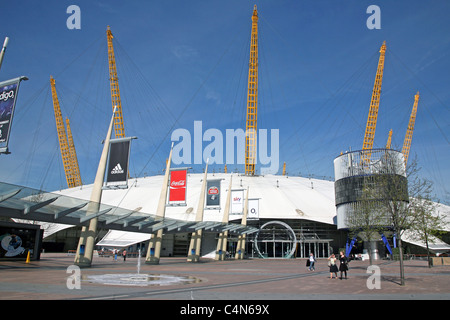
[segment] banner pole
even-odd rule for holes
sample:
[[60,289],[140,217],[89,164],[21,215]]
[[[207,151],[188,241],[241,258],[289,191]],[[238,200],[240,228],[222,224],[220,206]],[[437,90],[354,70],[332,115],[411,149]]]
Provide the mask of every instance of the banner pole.
[[[113,112],[107,134],[105,140],[96,175],[91,195],[90,201],[87,208],[86,215],[98,212],[100,207],[102,194],[102,188],[105,174],[107,158],[109,148],[109,144],[114,120],[115,108]],[[75,265],[83,267],[90,267],[92,263],[94,242],[97,231],[97,226],[98,218],[90,219],[89,226],[83,226],[80,237],[74,262]]]
[[[246,234],[243,234],[239,235],[238,240],[235,257],[236,260],[244,258],[244,254],[246,241]],[[249,188],[248,186],[246,196],[244,204],[244,210],[242,219],[241,224],[245,226],[247,225],[248,206]]]
[[[159,264],[160,258],[161,246],[163,233],[163,229],[159,229],[156,234],[152,234],[150,239],[145,264]],[[174,143],[172,142],[169,158],[166,165],[165,175],[164,178],[157,209],[156,216],[163,219],[165,216],[166,201],[167,197],[167,193],[169,182],[170,168]]]
[[0,70],[1,68],[4,57],[5,52],[9,41],[9,37],[5,37],[4,43],[2,49],[0,53]]
[[[188,253],[187,262],[199,262],[201,245],[202,233],[203,229],[199,229],[199,230],[192,232],[190,244]],[[206,160],[206,165],[200,194],[195,221],[199,222],[203,221],[203,217],[205,201],[206,194],[207,174],[209,158]]]
[[[219,236],[215,258],[215,260],[225,260],[226,253],[227,249],[227,245],[228,231],[225,231],[221,233],[220,232]],[[230,177],[229,187],[227,193],[227,197],[222,222],[224,223],[228,223],[229,221],[229,215],[231,198],[232,180],[232,174]]]

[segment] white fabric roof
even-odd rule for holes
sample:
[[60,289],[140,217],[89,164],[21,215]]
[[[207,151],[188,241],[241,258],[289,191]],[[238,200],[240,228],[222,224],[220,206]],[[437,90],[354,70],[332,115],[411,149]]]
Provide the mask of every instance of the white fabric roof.
[[109,230],[105,237],[96,244],[100,246],[111,247],[127,247],[132,245],[138,243],[149,240],[151,236],[150,234],[131,232],[122,231],[116,230]]
[[[297,177],[270,175],[250,177],[238,174],[224,173],[209,173],[206,179],[223,179],[221,183],[221,209],[205,210],[203,220],[221,222],[231,175],[233,178],[232,189],[249,189],[249,198],[259,198],[259,219],[304,219],[329,224],[336,224],[336,210],[335,205],[334,182],[330,181]],[[140,178],[132,178],[128,181],[129,189],[104,189],[102,196],[102,203],[132,210],[142,206],[141,213],[156,214],[157,207],[163,181],[163,175]],[[187,183],[186,206],[166,207],[166,217],[187,221],[194,221],[198,204],[203,174],[188,174]],[[98,245],[111,246],[125,246],[148,240],[151,235],[111,230],[101,241]],[[89,200],[93,184],[55,192],[68,196]],[[445,230],[450,232],[450,207],[438,203],[436,213],[444,216],[449,224]],[[56,231],[71,226],[54,224],[46,233],[47,236]],[[405,236],[404,241],[424,246],[425,245],[417,243]],[[230,215],[230,220],[240,219],[241,215]],[[440,244],[436,243],[436,250],[438,246],[446,249],[448,245],[444,243]]]
[[[270,175],[250,177],[236,174],[233,175],[232,189],[245,189],[249,186],[249,198],[259,198],[259,218],[276,219],[306,219],[330,224],[334,224],[336,214],[334,198],[334,182],[308,178]],[[142,206],[141,212],[155,214],[163,181],[163,175],[141,178],[129,179],[129,189],[104,189],[102,195],[102,203],[132,210]],[[186,206],[166,207],[166,217],[188,221],[194,221],[198,204],[203,174],[188,174],[187,183]],[[101,246],[123,247],[148,240],[151,235],[112,230],[97,244]],[[213,221],[222,222],[223,214],[230,178],[233,174],[228,173],[211,174],[206,179],[223,179],[221,186],[221,209],[204,210],[204,221]],[[89,200],[93,185],[86,185],[80,188],[67,189],[60,192],[65,195]],[[242,215],[230,215],[230,220],[240,219]]]
[[[307,178],[269,175],[250,177],[233,174],[233,180],[232,189],[240,189],[249,187],[249,198],[259,198],[259,217],[274,219],[306,219],[329,224],[334,224],[336,214],[334,196],[334,182]],[[140,212],[155,214],[163,181],[163,175],[143,178],[129,179],[129,189],[109,189],[103,190],[102,203],[132,210],[142,206]],[[187,187],[186,206],[166,207],[166,217],[188,221],[194,221],[198,204],[203,174],[188,174],[187,181]],[[221,210],[204,210],[204,221],[222,221],[229,180],[232,173],[208,174],[207,179],[223,179],[221,186]],[[93,185],[84,185],[86,186],[62,190],[60,193],[65,195],[83,199],[89,199]],[[242,218],[240,216],[230,215],[230,220]]]
[[25,219],[13,219],[15,222],[20,223],[29,223],[36,224],[40,225],[43,230],[43,238],[46,238],[53,234],[65,229],[73,227],[73,225],[61,224],[47,222],[37,221],[32,221]]
[[[450,251],[450,245],[431,235],[428,242],[428,246],[431,251],[438,253]],[[414,239],[410,231],[406,230],[402,237],[402,241],[404,241],[420,247],[426,248],[426,243],[423,241]]]

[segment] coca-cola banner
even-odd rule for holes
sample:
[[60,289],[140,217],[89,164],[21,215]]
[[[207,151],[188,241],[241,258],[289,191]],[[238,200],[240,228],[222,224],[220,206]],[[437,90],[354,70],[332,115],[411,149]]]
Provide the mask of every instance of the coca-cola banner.
[[10,133],[13,116],[19,88],[20,80],[27,80],[27,77],[19,77],[19,78],[8,80],[0,83],[0,153],[9,153],[8,148],[9,137]]
[[186,180],[187,174],[187,170],[185,169],[183,170],[174,170],[170,172],[169,198],[169,202],[182,202],[186,201],[186,192],[187,178]]
[[217,179],[213,180],[208,180],[207,183],[206,202],[206,206],[220,206],[220,185],[221,179]]

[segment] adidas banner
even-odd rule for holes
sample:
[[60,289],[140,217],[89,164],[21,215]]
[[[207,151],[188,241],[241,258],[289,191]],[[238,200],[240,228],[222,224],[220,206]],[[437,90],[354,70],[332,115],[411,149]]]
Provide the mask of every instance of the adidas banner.
[[113,183],[120,182],[127,182],[128,172],[128,166],[130,146],[130,139],[125,140],[123,139],[115,139],[119,141],[116,141],[113,138],[110,142],[109,159],[107,177],[107,184],[113,182]]
[[1,82],[0,85],[0,153],[8,153],[8,145],[12,122],[19,86],[21,80],[27,80],[26,76],[17,78]]
[[206,202],[206,206],[220,206],[220,187],[221,179],[217,179],[213,180],[207,180],[207,185]]
[[185,202],[186,200],[186,192],[187,178],[186,180],[187,174],[187,170],[174,170],[170,172],[170,177],[169,198],[169,202]]

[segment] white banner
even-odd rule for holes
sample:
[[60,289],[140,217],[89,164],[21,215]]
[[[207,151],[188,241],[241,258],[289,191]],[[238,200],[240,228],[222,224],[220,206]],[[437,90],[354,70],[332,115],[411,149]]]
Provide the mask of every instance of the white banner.
[[259,199],[249,199],[248,202],[248,214],[247,219],[251,219],[255,220],[259,219]]
[[243,214],[244,202],[244,190],[242,189],[240,190],[232,190],[231,195],[231,210],[230,214]]

